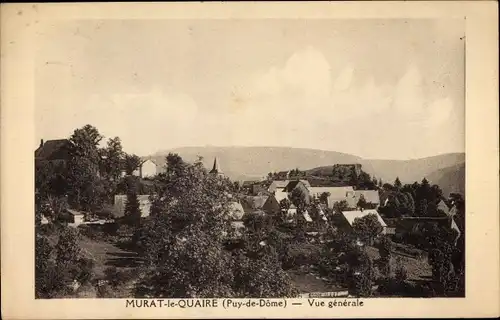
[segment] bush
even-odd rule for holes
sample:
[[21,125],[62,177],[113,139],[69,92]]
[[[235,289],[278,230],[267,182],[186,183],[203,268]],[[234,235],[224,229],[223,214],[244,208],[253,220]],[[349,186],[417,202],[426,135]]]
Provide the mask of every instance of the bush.
[[287,259],[283,263],[283,268],[288,269],[295,268],[306,265],[318,265],[320,258],[320,249],[316,245],[305,243],[297,243],[289,246],[288,251]]
[[105,279],[109,285],[115,288],[128,282],[135,278],[135,271],[133,270],[124,270],[120,271],[115,266],[107,268],[104,272],[105,274]]
[[114,291],[112,287],[107,283],[105,281],[101,281],[103,282],[98,283],[97,288],[97,297],[100,298],[114,298]]

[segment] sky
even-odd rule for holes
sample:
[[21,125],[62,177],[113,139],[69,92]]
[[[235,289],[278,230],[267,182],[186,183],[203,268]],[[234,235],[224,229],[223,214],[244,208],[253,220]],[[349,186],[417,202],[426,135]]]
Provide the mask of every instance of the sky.
[[290,20],[266,19],[262,20],[93,20],[67,21],[49,26],[38,37],[35,74],[35,128],[34,147],[42,140],[68,138],[75,129],[90,123],[107,138],[120,136],[125,151],[143,156],[162,150],[186,146],[284,146],[338,151],[372,159],[412,159],[465,150],[464,53],[465,20],[354,20]]

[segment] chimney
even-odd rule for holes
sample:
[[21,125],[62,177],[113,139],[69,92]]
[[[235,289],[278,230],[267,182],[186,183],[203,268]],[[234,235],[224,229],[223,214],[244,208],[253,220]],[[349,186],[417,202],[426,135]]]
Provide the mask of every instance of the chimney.
[[40,141],[40,147],[42,147],[44,143],[44,141],[42,138]]

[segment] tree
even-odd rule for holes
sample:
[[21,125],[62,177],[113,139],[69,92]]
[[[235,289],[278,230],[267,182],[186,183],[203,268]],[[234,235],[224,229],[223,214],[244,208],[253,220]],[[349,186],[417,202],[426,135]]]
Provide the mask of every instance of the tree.
[[394,187],[398,190],[400,190],[402,186],[402,184],[399,178],[400,177],[396,177],[396,178],[394,182]]
[[49,272],[55,268],[51,263],[50,258],[53,249],[46,237],[36,234],[35,251],[35,286],[36,298],[42,298],[49,297],[52,292],[60,285],[49,280],[48,278]]
[[307,196],[303,190],[299,188],[294,188],[288,197],[290,201],[297,209],[297,213],[299,214],[303,213],[306,207],[307,203]]
[[108,139],[107,146],[103,151],[103,166],[104,175],[108,180],[117,181],[121,176],[122,168],[122,164],[124,160],[124,154],[120,138],[117,137]]
[[387,277],[389,277],[391,273],[390,262],[392,254],[392,243],[389,237],[385,236],[380,239],[378,246],[380,258],[380,262],[382,270],[382,273]]
[[130,154],[127,154],[125,155],[124,164],[126,175],[132,175],[134,171],[138,169],[141,164],[141,160],[140,157],[134,154],[128,155]]
[[141,215],[140,204],[138,198],[138,196],[136,190],[132,189],[130,189],[127,194],[127,200],[125,206],[125,214],[126,222],[130,225],[135,227],[138,228],[140,224]]
[[357,207],[361,209],[362,210],[367,208],[368,204],[363,194],[361,194],[357,203]]
[[355,232],[362,240],[366,241],[370,244],[372,244],[375,237],[379,235],[383,230],[381,223],[379,222],[376,214],[369,214],[361,218],[355,218],[353,224],[353,228]]
[[81,209],[86,210],[91,210],[100,204],[98,202],[99,197],[97,197],[94,188],[96,181],[97,183],[99,170],[101,166],[101,154],[98,147],[102,137],[96,128],[90,125],[87,125],[82,128],[75,130],[70,138],[70,148],[69,152],[70,158],[68,162],[68,173],[69,193],[71,202]]
[[[232,184],[228,179],[208,174],[202,163],[186,164],[179,155],[172,154],[167,157],[167,171],[154,179],[158,185],[157,194],[152,196],[152,217],[141,229],[141,242],[147,263],[144,271],[145,277],[136,287],[138,296],[148,295],[168,297],[229,297],[242,295],[240,291],[254,285],[256,281],[260,283],[258,287],[267,289],[252,291],[254,295],[266,294],[281,295],[284,289],[282,281],[275,283],[276,277],[260,277],[256,280],[243,277],[239,279],[236,267],[237,263],[233,254],[224,247],[231,230],[230,209]],[[258,255],[256,262],[257,268],[266,267],[260,274],[272,271],[274,275],[279,269],[279,264],[275,265],[272,260],[266,262],[258,261],[264,257]],[[249,270],[255,270],[254,266]]]
[[332,194],[329,192],[325,192],[321,193],[321,194],[319,198],[320,202],[324,204],[328,204],[328,197]]
[[347,254],[347,259],[349,268],[348,271],[348,284],[349,294],[360,297],[367,297],[372,295],[372,288],[374,281],[375,276],[374,271],[373,264],[367,253],[358,249],[352,251]]
[[333,211],[337,213],[342,213],[340,212],[345,211],[349,209],[349,206],[347,201],[346,200],[342,200],[338,202],[335,202],[333,205]]

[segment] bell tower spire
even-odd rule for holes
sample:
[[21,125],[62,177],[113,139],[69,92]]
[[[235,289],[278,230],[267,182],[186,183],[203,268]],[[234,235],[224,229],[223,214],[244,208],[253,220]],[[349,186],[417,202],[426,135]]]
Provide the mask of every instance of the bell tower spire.
[[219,161],[218,163],[216,156],[214,159],[214,162],[212,170],[210,172],[211,174],[222,175],[223,175],[223,173],[221,169],[220,170]]

